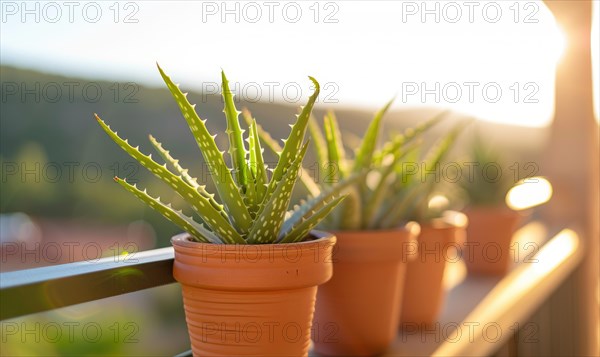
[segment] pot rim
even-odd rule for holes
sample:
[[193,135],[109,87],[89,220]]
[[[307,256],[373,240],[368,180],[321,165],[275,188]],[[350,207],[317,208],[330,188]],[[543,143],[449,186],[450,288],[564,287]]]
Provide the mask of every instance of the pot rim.
[[332,229],[328,230],[334,235],[341,234],[376,234],[383,233],[385,234],[390,233],[394,233],[400,231],[405,231],[414,235],[419,235],[421,226],[417,221],[410,221],[402,225],[394,228],[374,229],[368,229],[360,230],[362,229],[352,230],[342,230]]
[[389,262],[400,263],[411,259],[411,252],[416,251],[416,247],[420,231],[420,225],[414,221],[396,229],[378,230],[333,231],[337,238],[337,242],[333,252],[334,264],[364,264]]
[[333,234],[317,231],[311,231],[310,235],[316,238],[305,242],[276,244],[218,244],[193,242],[188,239],[189,234],[185,233],[174,236],[172,240],[175,256],[173,270],[175,279],[183,285],[210,290],[245,291],[257,291],[286,290],[310,287],[322,284],[332,277],[332,251],[337,239]]
[[520,217],[528,216],[526,210],[514,210],[506,206],[470,206],[464,209],[464,213],[467,215],[472,214],[494,214],[510,216],[522,216]]
[[170,241],[172,245],[176,245],[191,248],[200,248],[198,247],[221,249],[223,246],[233,250],[240,249],[246,249],[243,247],[268,247],[268,249],[278,248],[283,249],[292,245],[298,246],[302,245],[311,244],[335,238],[335,234],[333,233],[317,230],[311,230],[308,235],[315,238],[299,242],[287,243],[278,243],[256,244],[224,244],[212,243],[196,242],[189,240],[190,234],[186,232],[180,233],[172,237]]

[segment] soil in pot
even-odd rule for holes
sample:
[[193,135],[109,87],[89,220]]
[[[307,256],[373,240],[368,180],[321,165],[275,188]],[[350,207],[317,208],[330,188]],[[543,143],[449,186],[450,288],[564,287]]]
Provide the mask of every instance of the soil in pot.
[[317,286],[329,280],[332,275],[331,255],[336,239],[333,235],[314,231],[312,240],[300,243],[253,245],[222,245],[191,242],[186,234],[171,238],[175,250],[174,275],[176,280],[181,283],[187,324],[194,356],[307,356],[310,343],[311,323],[313,316]]
[[508,272],[514,260],[514,252],[511,251],[511,246],[513,235],[521,221],[522,217],[520,213],[509,209],[505,207],[498,207],[496,208],[477,208],[469,209],[466,214],[469,220],[469,225],[467,228],[467,240],[463,248],[463,258],[465,262],[469,273],[489,275],[502,275]]
[[410,261],[407,266],[403,297],[401,303],[400,315],[401,327],[409,325],[413,328],[423,328],[433,325],[437,319],[441,311],[446,294],[443,283],[443,278],[447,263],[456,263],[459,259],[457,254],[464,240],[465,234],[466,218],[460,223],[435,222],[421,226],[421,231],[418,237],[418,251],[417,258]]
[[371,356],[384,352],[396,336],[398,320],[398,301],[401,297],[406,262],[416,249],[415,238],[419,230],[419,225],[412,223],[401,229],[381,231],[344,231],[335,233],[338,239],[333,255],[334,265],[334,274],[331,280],[319,288],[312,336],[315,351],[320,355],[349,356]]

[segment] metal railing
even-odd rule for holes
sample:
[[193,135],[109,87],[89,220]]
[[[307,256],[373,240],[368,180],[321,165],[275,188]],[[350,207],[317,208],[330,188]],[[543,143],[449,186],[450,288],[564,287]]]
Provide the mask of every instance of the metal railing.
[[[174,251],[172,247],[140,252],[133,255],[124,255],[108,257],[93,261],[86,261],[8,272],[0,274],[0,321],[35,313],[42,312],[64,307],[160,286],[176,282],[172,274]],[[174,357],[181,357],[192,356],[191,349]],[[41,296],[45,298],[35,298]]]
[[[0,273],[0,320],[3,320],[87,302],[169,284],[175,282],[172,271],[174,252],[172,247],[164,248],[141,252],[131,255],[123,255],[108,257],[93,261],[86,261],[8,272]],[[45,298],[35,298],[41,296]]]

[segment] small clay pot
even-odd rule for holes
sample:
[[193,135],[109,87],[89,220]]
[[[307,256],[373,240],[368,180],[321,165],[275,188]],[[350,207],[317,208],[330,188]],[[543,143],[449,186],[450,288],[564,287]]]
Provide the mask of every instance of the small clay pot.
[[456,263],[460,258],[458,253],[464,240],[467,219],[463,214],[455,213],[463,218],[450,223],[448,221],[440,220],[421,225],[421,231],[418,237],[418,257],[408,262],[400,314],[401,327],[409,324],[413,327],[421,328],[433,325],[437,319],[441,311],[446,294],[443,283],[444,274],[447,263]]
[[343,231],[334,233],[338,239],[333,255],[334,275],[330,281],[319,288],[312,336],[315,351],[321,355],[350,356],[371,356],[384,352],[396,336],[398,321],[398,302],[401,297],[406,261],[416,253],[416,236],[419,230],[418,224],[412,223],[401,229],[373,231]]
[[307,356],[310,343],[311,322],[313,316],[317,286],[329,280],[332,275],[331,253],[337,238],[330,234],[314,231],[310,233],[314,239],[300,243],[253,245],[229,245],[199,243],[190,241],[187,234],[178,235],[170,239],[176,251],[173,272],[176,280],[181,283],[187,324],[194,356]]
[[522,217],[520,213],[509,209],[505,207],[498,207],[496,208],[473,208],[465,212],[469,220],[469,225],[467,229],[467,241],[462,249],[463,253],[463,258],[465,262],[469,273],[489,275],[503,275],[507,273],[513,261],[514,256],[511,252],[511,243],[513,235],[521,221]]

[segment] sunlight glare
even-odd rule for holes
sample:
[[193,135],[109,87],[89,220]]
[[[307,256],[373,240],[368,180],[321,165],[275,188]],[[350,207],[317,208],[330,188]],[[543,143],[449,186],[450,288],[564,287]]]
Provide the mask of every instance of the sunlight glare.
[[578,245],[578,237],[576,233],[569,229],[564,229],[556,236],[546,244],[544,246],[535,257],[537,264],[531,264],[533,270],[537,273],[545,275],[545,274],[557,267],[555,262],[563,261],[568,256],[572,254],[576,249]]
[[509,207],[514,210],[522,210],[534,207],[540,205],[549,201],[552,196],[553,191],[552,186],[548,180],[542,177],[533,177],[527,179],[510,189],[506,196],[506,202]]
[[[323,3],[316,12],[319,3],[289,2],[301,8],[302,18],[292,22],[281,16],[282,4],[272,22],[265,15],[258,21],[250,21],[244,14],[206,13],[205,2],[172,2],[149,1],[136,3],[139,9],[135,24],[116,24],[110,19],[91,24],[84,21],[25,24],[13,15],[3,24],[0,55],[3,63],[50,71],[55,73],[163,86],[154,66],[156,61],[187,88],[200,91],[205,83],[219,84],[220,69],[225,68],[232,81],[232,90],[241,98],[255,97],[257,89],[261,101],[276,101],[294,105],[304,100],[310,92],[307,74],[318,78],[322,87],[318,107],[358,107],[371,110],[379,107],[396,94],[395,109],[415,107],[446,108],[485,120],[525,126],[547,126],[553,117],[556,63],[565,47],[565,39],[544,1],[518,2],[477,1],[471,20],[467,3],[445,2],[343,1]],[[301,95],[293,102],[282,89],[289,83],[301,89]],[[246,5],[213,3],[231,9],[235,5],[243,9]]]
[[428,208],[431,210],[441,210],[445,208],[449,205],[449,201],[447,197],[443,195],[439,194],[437,194],[430,198],[430,199],[428,203]]

